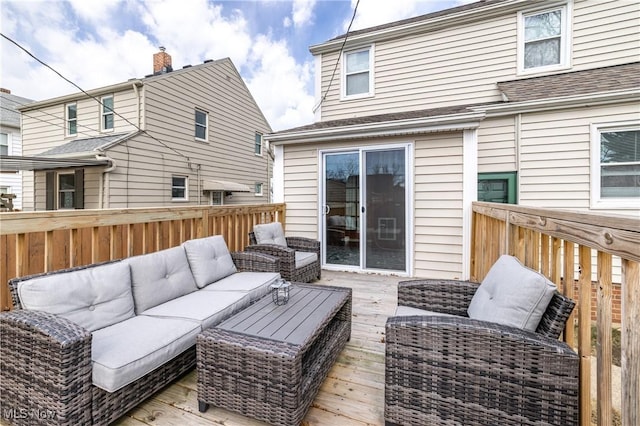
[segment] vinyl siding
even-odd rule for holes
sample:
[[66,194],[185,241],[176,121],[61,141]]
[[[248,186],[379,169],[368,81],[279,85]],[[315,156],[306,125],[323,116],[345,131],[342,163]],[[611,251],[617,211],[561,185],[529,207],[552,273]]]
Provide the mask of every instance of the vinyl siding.
[[462,273],[462,233],[463,221],[462,217],[463,165],[462,133],[440,133],[422,137],[415,142],[414,213],[415,244],[414,253],[414,276],[447,279],[459,278]]
[[[524,114],[522,116],[519,185],[518,204],[542,208],[550,208],[580,210],[590,210],[590,164],[591,124],[639,120],[638,103],[627,103],[618,105]],[[629,210],[613,210],[608,213],[630,214]]]
[[478,173],[484,173],[511,172],[517,170],[516,146],[515,145],[515,117],[501,117],[499,118],[493,118],[482,121],[478,130]]
[[[495,83],[519,78],[517,71],[517,12],[510,12],[499,16],[420,34],[375,42],[375,96],[356,100],[340,100],[341,73],[339,64],[335,77],[321,110],[321,121],[368,115],[416,110],[455,105],[495,102],[502,100]],[[637,23],[640,19],[640,7],[637,2],[614,1],[576,0],[573,9],[573,19],[571,68],[559,72],[574,71],[637,61],[640,47]],[[327,90],[337,58],[337,52],[322,54],[322,94]]]
[[[84,209],[95,209],[99,208],[99,189],[101,176],[102,172],[101,168],[93,167],[84,169]],[[34,171],[36,189],[35,196],[35,211],[46,211],[46,172],[44,171]],[[56,169],[56,174],[74,173],[74,169]],[[58,202],[58,197],[56,194],[55,201]],[[56,189],[57,191],[57,182]]]
[[[16,195],[16,197],[13,201],[13,206],[15,210],[23,210],[22,172],[16,173],[0,173],[0,186],[4,187],[8,187],[10,192]],[[8,154],[17,156],[22,155],[22,143],[20,131],[13,127],[2,126],[0,129],[0,133],[4,133],[8,135]]]

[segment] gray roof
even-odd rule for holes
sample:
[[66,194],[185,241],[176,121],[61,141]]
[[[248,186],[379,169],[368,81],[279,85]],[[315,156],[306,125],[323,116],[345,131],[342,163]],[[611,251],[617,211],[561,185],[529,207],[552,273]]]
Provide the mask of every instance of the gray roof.
[[19,106],[33,102],[33,100],[25,98],[8,93],[0,92],[0,123],[1,125],[19,128],[21,124],[20,119],[20,112],[15,109]]
[[91,138],[79,139],[74,140],[59,146],[57,146],[37,155],[39,156],[52,156],[70,154],[90,153],[95,151],[104,149],[116,143],[120,142],[137,133],[136,131],[132,133],[119,133]]
[[498,89],[506,95],[509,102],[519,102],[605,92],[611,92],[636,88],[640,89],[640,62],[599,68],[516,80],[497,83]]

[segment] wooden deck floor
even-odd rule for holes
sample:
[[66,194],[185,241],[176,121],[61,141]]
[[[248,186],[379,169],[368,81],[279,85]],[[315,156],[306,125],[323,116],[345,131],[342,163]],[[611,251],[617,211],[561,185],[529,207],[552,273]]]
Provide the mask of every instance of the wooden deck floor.
[[[384,425],[383,413],[384,401],[384,327],[386,320],[394,311],[397,298],[397,283],[402,278],[386,276],[323,271],[323,278],[315,284],[351,287],[353,291],[352,317],[352,337],[323,384],[304,420],[303,425]],[[229,411],[212,407],[205,413],[199,413],[197,406],[197,378],[195,369],[133,410],[116,424],[137,426],[146,425],[223,425],[227,426],[242,425],[253,426],[266,424]]]

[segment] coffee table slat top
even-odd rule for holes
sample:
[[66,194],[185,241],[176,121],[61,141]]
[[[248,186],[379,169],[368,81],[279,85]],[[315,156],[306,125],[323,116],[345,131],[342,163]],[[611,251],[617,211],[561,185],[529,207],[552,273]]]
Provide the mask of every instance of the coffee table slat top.
[[274,304],[270,297],[265,297],[251,306],[216,326],[215,328],[257,337],[298,345],[304,345],[322,324],[322,319],[327,317],[341,307],[347,297],[346,292],[338,289],[293,285],[290,290],[290,298],[288,304],[279,306]]

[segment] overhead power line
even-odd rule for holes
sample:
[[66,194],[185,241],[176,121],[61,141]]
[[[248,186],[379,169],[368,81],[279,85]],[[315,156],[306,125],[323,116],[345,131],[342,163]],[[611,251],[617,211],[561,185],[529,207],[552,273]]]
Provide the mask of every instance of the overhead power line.
[[332,85],[337,69],[339,63],[343,53],[345,45],[347,41],[350,30],[356,16],[356,14],[359,3],[360,0],[357,0],[356,4],[354,8],[353,14],[343,41],[337,57],[336,61],[329,84],[324,94],[316,106],[314,106],[313,111],[315,113],[325,100]]
[[[76,88],[103,107],[105,107],[101,100],[85,91],[80,86],[64,76],[55,69],[33,54],[20,44],[3,33],[0,33],[0,35],[23,51],[32,58],[55,73],[61,78]],[[190,162],[190,158],[177,150],[171,147],[156,137],[150,134],[145,130],[142,129],[137,125],[113,109],[109,108],[113,113],[119,117],[139,131],[146,135],[168,149]]]

